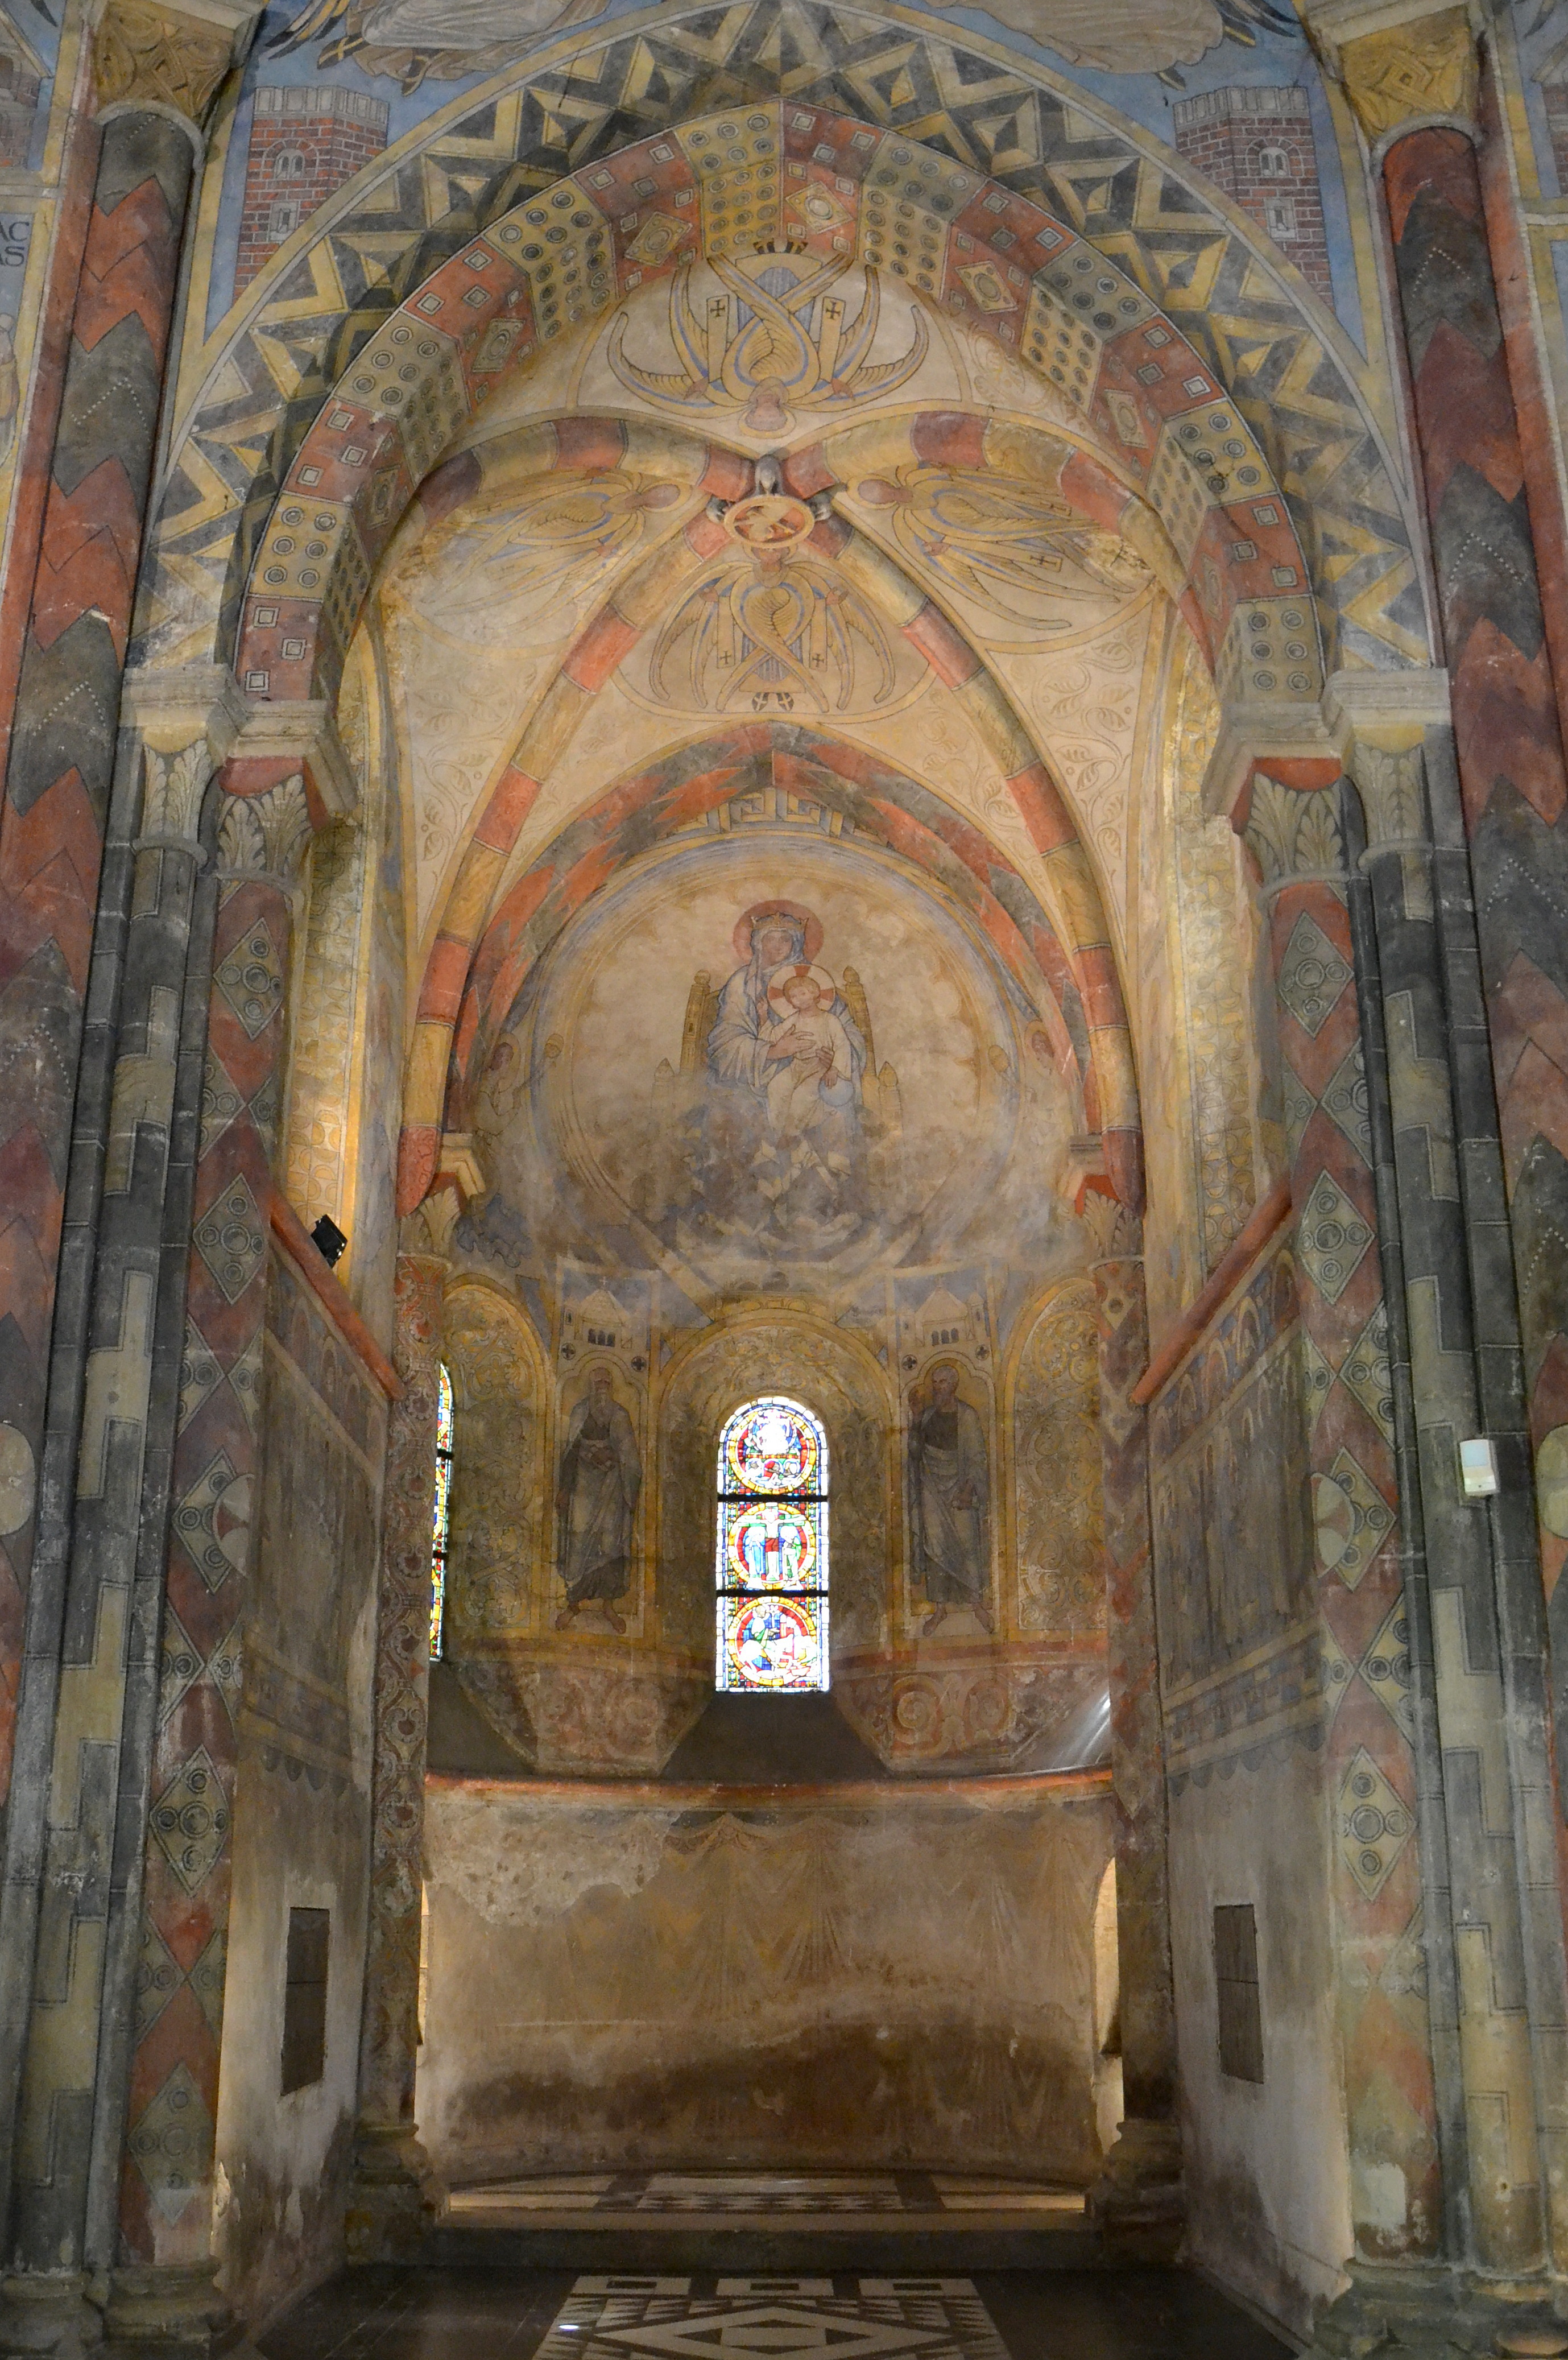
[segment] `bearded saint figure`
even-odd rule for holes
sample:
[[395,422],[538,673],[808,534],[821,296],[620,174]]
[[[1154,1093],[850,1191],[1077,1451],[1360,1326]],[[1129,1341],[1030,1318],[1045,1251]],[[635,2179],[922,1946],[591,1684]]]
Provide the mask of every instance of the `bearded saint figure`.
[[911,1420],[909,1449],[913,1575],[933,1608],[923,1627],[926,1634],[935,1631],[952,1607],[968,1608],[985,1631],[995,1630],[995,1618],[986,1603],[988,1471],[985,1435],[979,1414],[958,1395],[958,1370],[947,1361],[931,1371],[931,1396]]

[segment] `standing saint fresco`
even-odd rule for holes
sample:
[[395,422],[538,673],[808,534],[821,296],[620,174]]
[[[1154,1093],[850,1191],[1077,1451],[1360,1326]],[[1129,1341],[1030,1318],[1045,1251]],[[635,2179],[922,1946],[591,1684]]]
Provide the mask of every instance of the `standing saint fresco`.
[[614,1396],[608,1370],[595,1369],[589,1388],[572,1412],[555,1492],[560,1524],[559,1571],[566,1591],[565,1604],[555,1620],[558,1630],[570,1627],[583,1606],[598,1603],[615,1632],[623,1633],[626,1624],[615,1608],[629,1586],[633,1526],[643,1474],[630,1414]]
[[822,939],[821,923],[810,912],[784,901],[757,905],[738,920],[734,937],[739,960],[719,994],[705,1047],[709,1086],[697,1166],[703,1214],[727,1232],[831,1251],[855,1233],[865,1217],[865,1164],[860,1088],[866,1058],[866,1037],[830,973],[814,962]]
[[952,1608],[968,1608],[985,1630],[993,1632],[996,1619],[987,1604],[989,1480],[985,1432],[977,1412],[958,1394],[959,1371],[951,1361],[938,1363],[930,1372],[930,1396],[912,1416],[909,1445],[912,1568],[916,1584],[922,1589],[932,1609],[922,1628],[926,1635],[936,1630]]

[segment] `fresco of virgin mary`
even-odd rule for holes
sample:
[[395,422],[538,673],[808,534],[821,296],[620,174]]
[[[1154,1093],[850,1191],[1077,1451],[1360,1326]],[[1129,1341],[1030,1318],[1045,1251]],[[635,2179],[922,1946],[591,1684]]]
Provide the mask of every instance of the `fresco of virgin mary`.
[[823,931],[815,914],[784,900],[756,904],[737,920],[733,937],[738,962],[720,990],[705,1046],[708,1086],[695,1164],[702,1218],[731,1235],[790,1245],[797,1251],[833,1251],[855,1233],[866,1217],[861,1083],[866,1062],[866,1040],[830,972],[815,963]]

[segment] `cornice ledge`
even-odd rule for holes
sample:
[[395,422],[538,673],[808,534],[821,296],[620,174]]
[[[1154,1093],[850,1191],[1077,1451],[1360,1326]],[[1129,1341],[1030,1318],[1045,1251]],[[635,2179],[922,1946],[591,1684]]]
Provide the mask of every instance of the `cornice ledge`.
[[358,785],[332,709],[324,700],[303,700],[294,703],[252,703],[233,751],[240,759],[287,759],[296,767],[308,770],[322,804],[333,818],[351,816],[358,804]]
[[1341,748],[1317,704],[1288,706],[1266,700],[1243,700],[1223,706],[1220,729],[1206,769],[1202,790],[1202,803],[1206,815],[1226,817],[1233,825],[1257,765],[1271,760],[1341,759]]

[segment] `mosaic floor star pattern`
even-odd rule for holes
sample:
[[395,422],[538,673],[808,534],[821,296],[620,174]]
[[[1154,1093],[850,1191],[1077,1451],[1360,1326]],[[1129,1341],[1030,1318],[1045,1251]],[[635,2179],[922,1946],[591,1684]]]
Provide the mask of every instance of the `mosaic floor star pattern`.
[[691,2278],[606,2274],[579,2278],[539,2350],[539,2360],[628,2360],[631,2355],[656,2355],[656,2360],[729,2360],[743,2354],[752,2360],[785,2360],[785,2355],[813,2354],[826,2360],[889,2360],[920,2354],[921,2360],[1009,2360],[972,2281],[962,2278],[867,2278],[848,2281],[827,2277],[718,2277],[713,2294],[693,2294]]
[[265,2360],[1286,2360],[1286,2348],[1202,2282],[1175,2269],[1013,2270],[961,2277],[651,2275],[428,2267],[354,2269],[307,2298],[257,2340]]

